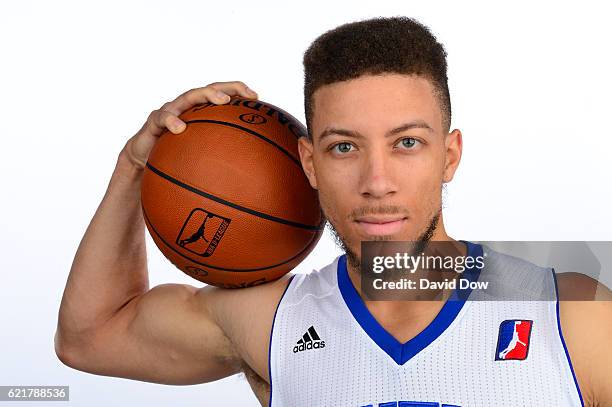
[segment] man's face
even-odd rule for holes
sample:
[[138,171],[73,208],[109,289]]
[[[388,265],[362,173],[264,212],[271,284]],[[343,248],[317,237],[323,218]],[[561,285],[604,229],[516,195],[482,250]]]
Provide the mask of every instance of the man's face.
[[440,238],[441,200],[442,183],[451,181],[461,155],[461,134],[457,129],[448,135],[442,130],[441,112],[430,81],[415,75],[386,74],[359,78],[320,87],[313,95],[313,116],[311,122],[312,144],[303,138],[299,141],[300,154],[305,172],[313,188],[317,189],[321,206],[331,226],[337,241],[347,253],[347,257],[357,266],[360,257],[360,241],[365,240],[425,240]]

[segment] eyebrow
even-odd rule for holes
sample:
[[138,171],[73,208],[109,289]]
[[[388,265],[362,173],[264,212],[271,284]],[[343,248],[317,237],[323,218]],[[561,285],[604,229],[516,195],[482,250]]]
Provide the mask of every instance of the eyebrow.
[[[427,124],[428,123],[423,120],[418,119],[401,125],[387,132],[385,136],[386,137],[392,136],[410,129],[417,128],[422,128],[426,129],[430,132],[434,132],[433,128]],[[349,137],[360,138],[365,137],[357,131],[339,128],[328,127],[320,133],[319,140],[321,140],[326,137],[335,134]]]

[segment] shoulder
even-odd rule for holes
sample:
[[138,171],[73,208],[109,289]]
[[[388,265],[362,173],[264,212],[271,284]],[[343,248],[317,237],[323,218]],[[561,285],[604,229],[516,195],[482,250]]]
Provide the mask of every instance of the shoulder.
[[227,289],[209,286],[199,289],[197,295],[201,304],[231,342],[236,353],[248,367],[267,382],[269,375],[268,369],[269,343],[275,315],[281,299],[287,297],[289,304],[298,303],[301,298],[307,295],[319,296],[324,292],[329,291],[335,282],[335,270],[337,265],[338,257],[320,270],[314,270],[305,274],[289,273],[274,281],[247,288]]
[[572,272],[568,272],[556,274],[559,296],[560,301],[578,301],[580,302],[584,300],[589,301],[595,300],[608,301],[612,300],[612,293],[608,287],[594,279],[584,274]]
[[612,363],[612,354],[609,349],[612,339],[612,294],[606,286],[587,276],[579,273],[562,273],[557,275],[557,280],[559,299],[559,315],[564,339],[584,398],[587,405],[612,405],[612,381],[609,374],[609,367]]
[[277,306],[289,284],[295,274],[289,273],[276,280],[263,284],[246,288],[228,289],[209,286],[200,289],[197,295],[201,298],[201,303],[206,307],[208,312],[231,342],[236,352],[244,362],[256,373],[263,378],[267,378],[267,355],[269,338],[274,316]]

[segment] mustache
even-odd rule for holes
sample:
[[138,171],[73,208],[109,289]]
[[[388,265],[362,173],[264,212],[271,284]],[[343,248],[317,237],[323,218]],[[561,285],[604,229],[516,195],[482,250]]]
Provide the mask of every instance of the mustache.
[[408,211],[404,207],[392,205],[385,205],[387,206],[367,207],[361,207],[353,209],[349,214],[349,219],[352,220],[356,219],[356,218],[368,215],[394,215],[399,214],[403,216],[408,217]]

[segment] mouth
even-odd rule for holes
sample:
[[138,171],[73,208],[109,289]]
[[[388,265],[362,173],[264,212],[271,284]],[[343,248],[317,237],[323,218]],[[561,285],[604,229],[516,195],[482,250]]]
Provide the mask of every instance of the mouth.
[[358,228],[364,233],[368,235],[389,235],[398,233],[407,221],[407,217],[389,216],[369,216],[356,219],[355,222]]

